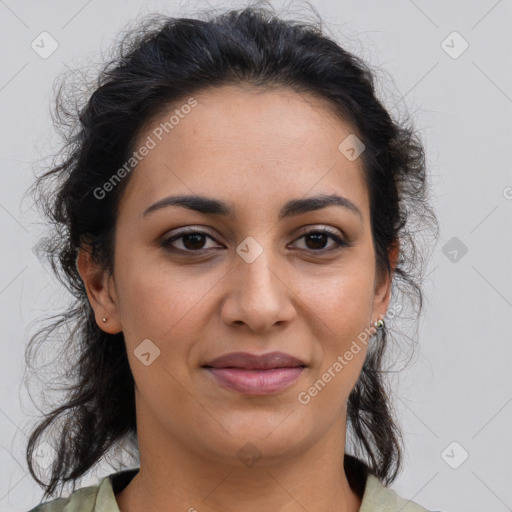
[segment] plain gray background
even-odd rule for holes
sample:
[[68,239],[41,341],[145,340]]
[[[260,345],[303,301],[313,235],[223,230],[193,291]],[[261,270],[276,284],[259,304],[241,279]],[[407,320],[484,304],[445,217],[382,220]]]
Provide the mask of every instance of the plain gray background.
[[[392,486],[401,495],[431,509],[449,512],[512,511],[512,382],[510,368],[512,361],[512,170],[512,60],[512,4],[510,0],[454,1],[397,0],[391,1],[337,1],[311,1],[339,42],[382,71],[382,100],[392,110],[397,99],[404,101],[424,139],[433,188],[434,204],[441,225],[440,239],[428,264],[427,303],[418,330],[415,360],[396,378],[397,406],[405,438],[406,453],[404,470]],[[36,214],[22,202],[23,195],[33,180],[34,174],[58,146],[49,113],[53,80],[66,68],[96,63],[127,22],[150,11],[189,16],[204,7],[244,6],[228,2],[195,3],[124,1],[0,1],[0,23],[2,42],[0,47],[1,169],[0,218],[2,245],[0,275],[1,337],[4,357],[0,358],[1,388],[0,511],[25,511],[38,504],[43,493],[28,475],[24,454],[27,435],[38,414],[22,382],[25,344],[42,314],[57,312],[66,299],[55,279],[44,269],[31,250],[41,231]],[[45,59],[30,47],[46,31],[58,42],[58,49]],[[114,470],[103,465],[81,482],[83,487]],[[292,10],[301,11],[301,3],[292,3]],[[272,2],[277,9],[284,3]]]

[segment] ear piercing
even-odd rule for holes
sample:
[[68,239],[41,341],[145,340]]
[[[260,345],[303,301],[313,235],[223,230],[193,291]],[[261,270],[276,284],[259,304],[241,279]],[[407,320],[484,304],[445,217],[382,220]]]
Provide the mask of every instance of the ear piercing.
[[107,321],[107,317],[103,317],[102,319],[103,323],[106,323]]
[[378,320],[374,322],[374,325],[377,330],[379,330],[383,328],[385,324],[383,318],[382,314]]

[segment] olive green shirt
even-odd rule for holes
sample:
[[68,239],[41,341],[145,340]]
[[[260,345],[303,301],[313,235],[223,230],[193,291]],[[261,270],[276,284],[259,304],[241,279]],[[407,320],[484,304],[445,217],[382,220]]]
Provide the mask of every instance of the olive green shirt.
[[[102,478],[97,484],[75,490],[68,498],[59,498],[43,503],[32,509],[28,512],[120,512],[115,498],[116,494],[126,487],[131,480],[138,472],[139,468],[125,469]],[[358,512],[430,512],[416,503],[399,497],[395,491],[385,486],[372,474],[367,475],[361,506]]]

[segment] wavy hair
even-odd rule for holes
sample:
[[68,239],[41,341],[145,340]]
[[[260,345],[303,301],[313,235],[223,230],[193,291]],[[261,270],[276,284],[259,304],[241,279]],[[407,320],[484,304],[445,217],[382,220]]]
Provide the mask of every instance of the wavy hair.
[[[42,420],[29,436],[26,457],[31,475],[45,490],[45,498],[52,496],[59,484],[74,483],[118,445],[137,447],[134,380],[129,366],[123,334],[109,335],[98,327],[76,264],[78,251],[85,246],[105,269],[112,271],[117,204],[130,176],[123,179],[102,201],[97,199],[93,191],[104,184],[130,157],[143,127],[170,105],[207,88],[246,83],[257,87],[286,87],[327,100],[333,112],[350,124],[366,147],[360,158],[370,201],[371,227],[378,273],[392,272],[388,251],[399,243],[400,250],[392,280],[392,297],[401,304],[409,303],[419,316],[423,303],[424,255],[417,233],[437,233],[437,220],[429,203],[424,147],[411,122],[393,119],[377,96],[371,67],[325,34],[319,21],[284,20],[269,6],[259,4],[193,19],[151,15],[126,32],[114,46],[114,57],[102,66],[91,90],[59,85],[54,106],[54,122],[64,141],[55,160],[34,183],[34,193],[50,225],[50,233],[38,244],[38,254],[49,261],[53,271],[73,296],[69,308],[30,338],[25,356],[27,365],[33,367],[34,348],[46,346],[49,339],[58,340],[63,398]],[[359,378],[348,399],[347,434],[351,437],[354,453],[364,463],[366,470],[387,484],[394,481],[402,465],[403,439],[393,408],[384,366],[389,327],[379,330],[370,346]],[[52,431],[55,453],[46,483],[35,473],[35,449]]]

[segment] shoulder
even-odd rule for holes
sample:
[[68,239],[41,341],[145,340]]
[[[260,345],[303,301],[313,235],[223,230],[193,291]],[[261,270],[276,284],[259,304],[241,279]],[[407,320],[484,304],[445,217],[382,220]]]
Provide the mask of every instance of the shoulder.
[[359,512],[437,512],[435,511],[430,511],[413,501],[402,498],[392,489],[383,485],[378,478],[371,474],[368,474],[363,498]]
[[96,510],[101,510],[101,512],[120,512],[115,497],[115,493],[120,492],[138,472],[139,468],[131,468],[122,470],[104,477],[96,484],[81,488],[74,491],[68,498],[59,498],[40,504],[28,512],[93,512]]
[[81,488],[75,491],[68,498],[59,498],[40,504],[28,512],[93,512],[100,484],[90,486]]
[[359,512],[440,512],[438,511],[430,511],[413,501],[400,497],[395,490],[385,486],[370,469],[364,461],[352,455],[345,454],[344,466],[350,486],[362,499]]

